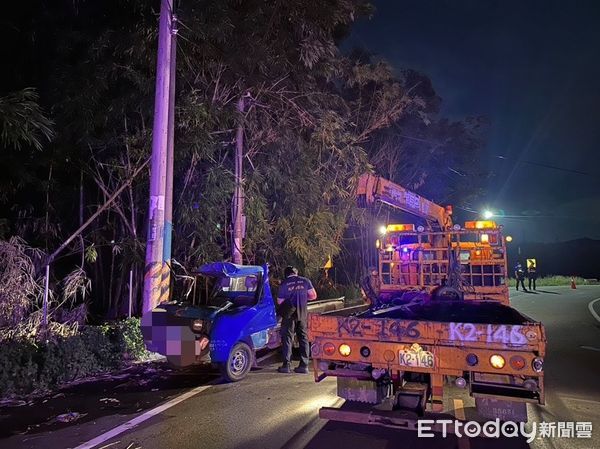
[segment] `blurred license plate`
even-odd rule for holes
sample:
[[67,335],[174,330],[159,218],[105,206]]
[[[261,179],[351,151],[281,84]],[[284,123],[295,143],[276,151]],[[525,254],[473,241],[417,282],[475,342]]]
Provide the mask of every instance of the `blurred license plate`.
[[420,349],[416,350],[414,348],[399,350],[399,364],[405,366],[411,367],[430,368],[434,368],[434,356],[431,352]]

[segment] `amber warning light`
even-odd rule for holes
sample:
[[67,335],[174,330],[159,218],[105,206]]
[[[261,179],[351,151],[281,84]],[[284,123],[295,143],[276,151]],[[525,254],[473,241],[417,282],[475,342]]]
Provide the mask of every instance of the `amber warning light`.
[[415,231],[415,227],[414,224],[388,224],[386,230],[389,234],[389,232],[404,232],[408,231],[413,232]]
[[497,227],[496,223],[494,221],[490,220],[484,220],[482,221],[469,221],[465,223],[465,229],[492,229]]

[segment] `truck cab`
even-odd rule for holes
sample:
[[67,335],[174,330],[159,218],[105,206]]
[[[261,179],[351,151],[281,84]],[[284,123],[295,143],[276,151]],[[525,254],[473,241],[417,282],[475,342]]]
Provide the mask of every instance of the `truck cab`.
[[[187,297],[162,303],[142,317],[142,332],[147,349],[165,356],[169,364],[180,368],[193,365],[210,363],[217,366],[226,381],[236,382],[243,379],[255,363],[257,351],[278,348],[281,344],[280,331],[280,320],[276,313],[275,302],[271,291],[268,266],[240,265],[227,262],[215,262],[202,265],[196,273],[204,282],[207,293],[199,305],[194,299],[190,302]],[[344,297],[309,302],[308,312],[317,313],[344,308]]]

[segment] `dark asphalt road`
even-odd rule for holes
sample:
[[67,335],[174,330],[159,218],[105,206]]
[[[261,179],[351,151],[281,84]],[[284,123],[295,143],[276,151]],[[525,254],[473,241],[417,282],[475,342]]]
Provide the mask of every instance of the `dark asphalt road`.
[[[600,296],[600,286],[585,286],[574,290],[564,287],[545,287],[537,293],[511,292],[513,305],[526,314],[545,323],[548,339],[548,352],[545,365],[547,400],[546,407],[528,406],[530,422],[589,421],[594,425],[592,439],[561,438],[537,439],[529,445],[524,439],[465,439],[448,438],[418,439],[415,432],[319,420],[317,412],[321,406],[331,406],[337,403],[335,379],[315,384],[311,376],[277,374],[275,358],[244,381],[236,384],[219,384],[216,375],[203,370],[179,373],[166,370],[164,365],[157,364],[154,372],[141,369],[122,379],[108,379],[64,390],[65,397],[34,401],[34,405],[0,409],[0,448],[74,448],[143,414],[157,413],[146,421],[97,445],[101,448],[185,449],[190,448],[408,448],[449,449],[456,448],[514,449],[571,448],[600,449],[600,323],[589,310],[589,303]],[[446,410],[471,417],[473,413],[473,402],[463,390],[453,389],[445,397]],[[75,410],[88,415],[71,423],[53,423],[53,416]],[[171,400],[182,401],[162,412],[155,407]],[[108,397],[119,399],[118,404],[100,400]],[[600,315],[600,300],[593,310]]]

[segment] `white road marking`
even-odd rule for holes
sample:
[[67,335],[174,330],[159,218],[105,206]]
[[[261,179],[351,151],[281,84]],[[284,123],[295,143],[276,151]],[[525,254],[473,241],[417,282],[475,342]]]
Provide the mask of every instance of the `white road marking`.
[[600,352],[600,348],[589,346],[585,346],[585,345],[583,346],[579,346],[583,349],[591,350],[593,351]]
[[140,415],[135,418],[104,433],[78,446],[73,449],[90,449],[131,429],[143,422],[184,401],[197,394],[211,387],[211,385],[203,385],[195,388],[174,398],[163,404]]
[[575,397],[567,396],[559,396],[559,398],[564,399],[569,401],[573,401],[577,402],[586,403],[593,405],[597,405],[600,404],[600,401],[591,400],[587,399],[583,399]]
[[588,304],[588,308],[590,312],[599,323],[600,321],[600,316],[594,309],[594,304],[599,301],[600,301],[600,298],[598,298],[593,300]]

